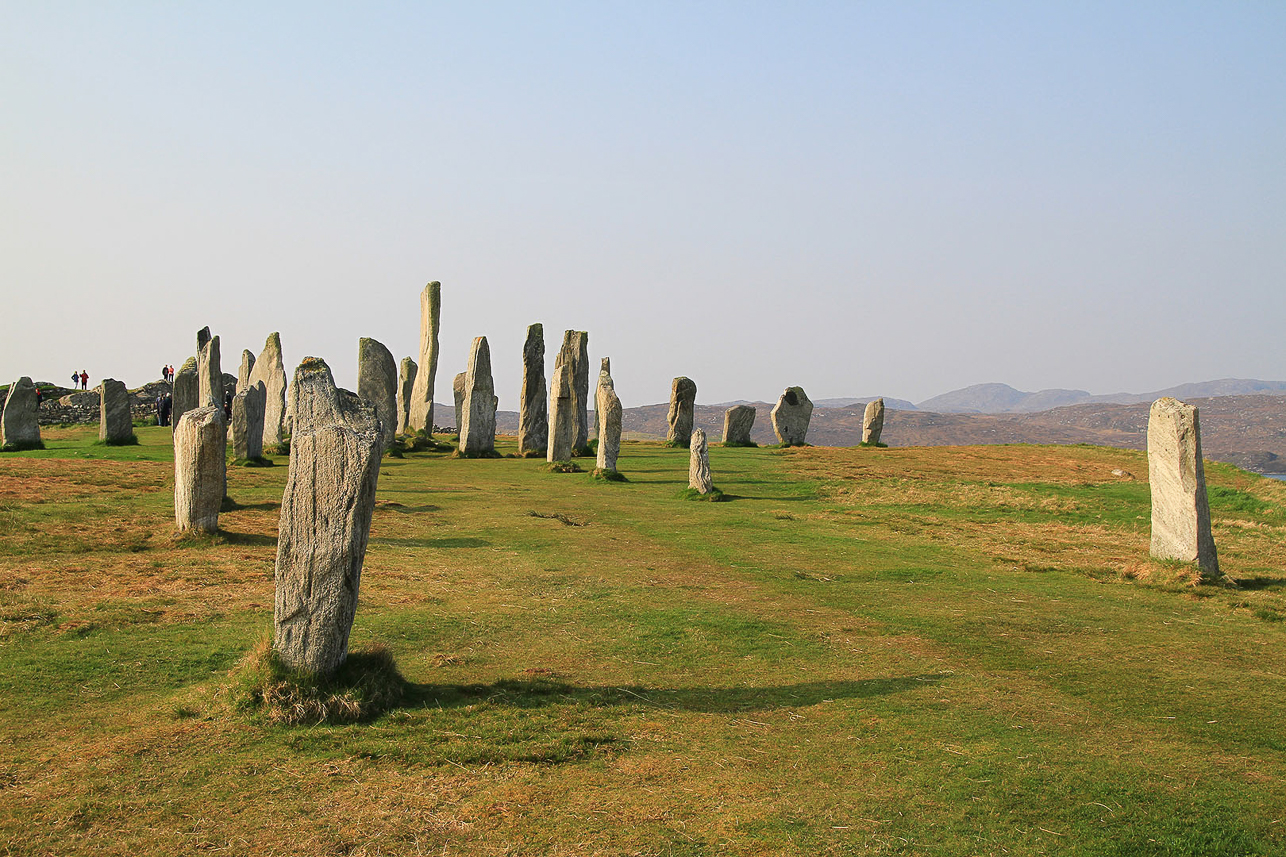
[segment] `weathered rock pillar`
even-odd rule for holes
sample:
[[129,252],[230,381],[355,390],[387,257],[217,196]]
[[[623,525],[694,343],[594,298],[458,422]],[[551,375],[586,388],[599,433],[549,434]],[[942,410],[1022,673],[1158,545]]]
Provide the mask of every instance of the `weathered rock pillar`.
[[258,381],[235,395],[233,402],[232,429],[233,459],[245,461],[263,458],[263,427],[266,393],[263,383]]
[[454,420],[453,426],[457,435],[460,434],[464,417],[464,404],[466,392],[466,386],[467,372],[462,372],[453,377]]
[[542,325],[538,323],[528,326],[523,351],[523,376],[519,420],[519,455],[526,456],[545,453],[548,447],[549,417],[544,363],[545,349]]
[[610,365],[607,358],[603,358],[603,367],[600,373],[596,394],[596,412],[598,441],[596,467],[599,471],[615,471],[620,446],[622,425],[622,405],[614,389],[614,382],[610,374]]
[[801,446],[805,444],[807,432],[813,409],[813,405],[802,387],[794,386],[786,388],[771,412],[771,419],[774,431],[780,443],[787,446]]
[[368,541],[382,450],[379,420],[374,407],[349,391],[337,389],[325,361],[308,357],[297,368],[292,386],[296,390],[294,424],[289,472],[281,509],[275,579],[274,648],[285,665],[321,675],[330,675],[346,660],[349,635],[357,604],[361,572]]
[[273,332],[266,338],[265,345],[254,364],[249,376],[249,385],[263,382],[265,393],[264,418],[262,447],[271,447],[281,443],[285,424],[287,385],[287,379],[283,363],[280,336],[278,332]]
[[100,415],[100,440],[109,445],[120,445],[129,444],[135,441],[129,397],[124,382],[112,379],[104,379],[101,386]]
[[868,403],[865,408],[863,422],[863,430],[862,443],[874,445],[879,444],[884,422],[885,408],[883,398],[878,398]]
[[547,461],[551,463],[570,461],[574,453],[573,445],[575,437],[575,397],[572,387],[571,368],[568,364],[558,363],[551,379],[549,413],[549,431]]
[[373,339],[362,337],[359,342],[357,394],[373,404],[381,424],[382,443],[386,449],[395,438],[397,421],[397,365],[391,352],[381,343]]
[[224,403],[224,393],[220,354],[220,341],[218,336],[211,336],[209,328],[205,327],[198,332],[198,352],[197,356],[199,385],[198,396],[198,407],[213,404],[223,407]]
[[0,418],[0,447],[7,451],[43,448],[39,427],[36,388],[30,377],[24,376],[11,383],[3,408],[3,414]]
[[172,404],[172,425],[176,431],[180,420],[183,414],[202,405],[199,394],[200,388],[200,381],[198,375],[198,366],[196,358],[190,356],[181,366],[175,374],[173,385]]
[[465,396],[462,406],[462,423],[460,428],[459,452],[466,456],[482,456],[494,454],[496,402],[488,342],[484,335],[473,339],[465,381]]
[[669,427],[666,444],[676,446],[689,446],[694,422],[694,405],[697,388],[695,382],[686,377],[681,376],[673,379],[671,396],[667,420]]
[[243,350],[241,362],[239,367],[236,393],[240,393],[249,388],[251,375],[255,364],[255,356],[250,350]]
[[418,366],[411,357],[404,357],[400,363],[397,396],[397,409],[398,413],[397,434],[407,434],[409,423],[411,398]]
[[427,284],[421,294],[421,324],[419,362],[412,393],[409,414],[409,431],[419,431],[432,432],[435,378],[438,361],[440,315],[440,282],[434,281]]
[[723,434],[723,446],[751,446],[755,445],[751,438],[751,433],[757,414],[756,408],[749,405],[738,405],[726,410],[725,414]]
[[690,440],[689,488],[693,489],[704,495],[711,493],[713,487],[708,458],[708,446],[705,431],[699,428],[692,430]]
[[180,531],[196,531],[212,533],[218,529],[218,519],[226,485],[226,445],[227,427],[222,404],[190,409],[178,420],[174,430],[175,482],[175,511],[176,525]]
[[1162,397],[1151,406],[1148,425],[1148,458],[1151,493],[1151,555],[1156,558],[1196,563],[1204,580],[1214,580],[1221,576],[1216,549],[1212,534],[1201,447],[1198,409],[1170,397]]

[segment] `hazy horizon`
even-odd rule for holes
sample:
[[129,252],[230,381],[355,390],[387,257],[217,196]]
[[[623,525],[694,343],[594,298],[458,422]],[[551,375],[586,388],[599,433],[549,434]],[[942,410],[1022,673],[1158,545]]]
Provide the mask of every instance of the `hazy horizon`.
[[549,368],[565,328],[588,330],[592,367],[606,354],[626,407],[665,401],[674,375],[694,378],[700,402],[775,398],[786,385],[801,384],[813,399],[888,394],[915,402],[977,383],[1135,393],[1219,378],[1283,378],[1286,268],[1286,5],[844,3],[606,6],[588,3],[338,7],[231,3],[208,7],[11,4],[0,7],[0,161],[5,335],[0,338],[0,384],[22,375],[61,384],[73,368],[138,386],[194,354],[197,328],[220,334],[225,372],[280,330],[289,374],[304,355],[325,357],[341,386],[354,386],[358,338],[376,337],[400,359],[418,348],[419,292],[428,280],[442,281],[442,336],[437,388],[443,401],[475,335],[488,335],[502,410],[516,409],[525,325],[544,323]]

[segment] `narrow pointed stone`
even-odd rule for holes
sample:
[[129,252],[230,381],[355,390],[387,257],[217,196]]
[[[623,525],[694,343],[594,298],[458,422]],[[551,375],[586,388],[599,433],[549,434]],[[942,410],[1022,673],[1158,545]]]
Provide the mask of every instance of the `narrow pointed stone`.
[[251,375],[255,362],[255,356],[250,350],[243,350],[241,361],[238,372],[238,378],[236,392],[239,393],[249,388]]
[[1149,474],[1151,493],[1151,555],[1156,558],[1196,563],[1204,580],[1214,580],[1222,576],[1210,524],[1210,516],[1201,447],[1199,413],[1197,408],[1170,397],[1163,397],[1155,402],[1150,409],[1147,435]]
[[392,353],[382,344],[374,339],[363,337],[359,341],[357,394],[372,404],[380,421],[382,440],[386,449],[396,436],[397,413],[397,367]]
[[485,455],[494,453],[496,401],[488,341],[484,335],[473,340],[465,381],[465,394],[460,432],[459,451],[466,455]]
[[421,293],[421,322],[418,370],[414,382],[409,413],[409,431],[433,431],[434,386],[438,359],[440,316],[440,282],[434,281],[427,284]]
[[397,396],[398,421],[397,426],[397,433],[404,435],[408,432],[411,399],[418,366],[411,357],[404,357],[400,363]]
[[528,326],[523,351],[523,376],[519,420],[519,454],[524,456],[548,451],[549,417],[544,361],[545,349],[542,323]]
[[620,400],[614,389],[614,382],[610,374],[610,364],[607,358],[603,358],[596,393],[596,404],[597,434],[598,440],[596,466],[599,471],[616,471],[620,446],[623,410]]
[[201,406],[199,393],[200,389],[200,381],[198,375],[198,366],[196,357],[189,357],[181,366],[175,374],[172,397],[172,426],[176,432],[182,415],[188,411]]
[[279,332],[272,332],[266,339],[265,344],[250,372],[249,383],[263,382],[265,390],[264,419],[262,442],[263,447],[274,446],[282,442],[287,406],[287,378],[284,368],[280,336]]
[[454,420],[453,427],[457,436],[460,433],[464,418],[464,405],[466,390],[466,384],[467,372],[462,372],[453,377]]
[[220,357],[220,341],[218,336],[211,336],[208,326],[198,332],[198,353],[197,357],[199,386],[198,393],[198,406],[203,407],[213,404],[223,408],[224,401],[223,378]]

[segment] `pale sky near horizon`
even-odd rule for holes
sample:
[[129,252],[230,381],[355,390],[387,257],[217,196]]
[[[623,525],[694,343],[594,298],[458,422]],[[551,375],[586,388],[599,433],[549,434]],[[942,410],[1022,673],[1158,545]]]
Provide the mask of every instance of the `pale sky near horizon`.
[[885,395],[917,401],[976,382],[1134,393],[1222,377],[1286,379],[1286,2],[1047,3],[854,3],[170,3],[0,2],[0,377],[65,382],[73,368],[139,385],[194,353],[198,327],[220,334],[225,372],[280,330],[289,371],[307,354],[326,358],[341,385],[353,388],[358,337],[378,338],[400,359],[418,349],[419,292],[429,279],[443,282],[439,401],[445,401],[474,336],[488,335],[502,409],[516,409],[525,325],[543,322],[550,368],[564,328],[587,329],[593,367],[607,354],[625,406],[665,401],[673,375],[693,377],[700,402],[774,398],[791,383],[818,397]]

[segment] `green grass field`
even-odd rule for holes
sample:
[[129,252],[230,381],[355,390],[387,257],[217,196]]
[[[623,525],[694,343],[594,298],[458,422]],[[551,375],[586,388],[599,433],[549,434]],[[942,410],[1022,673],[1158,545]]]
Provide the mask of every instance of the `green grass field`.
[[640,442],[622,446],[623,484],[546,471],[538,459],[453,460],[447,452],[384,460],[352,646],[388,645],[409,685],[402,705],[366,723],[279,727],[228,706],[229,672],[271,632],[276,528],[288,459],[270,468],[229,468],[232,508],[215,537],[175,537],[169,430],[141,428],[139,447],[96,447],[96,428],[47,430],[45,451],[0,455],[0,854],[699,855],[959,854],[1242,855],[1286,853],[1286,484],[1208,463],[1215,536],[1224,570],[1239,586],[1193,586],[1191,569],[1148,560],[1148,470],[1142,453],[1090,447],[710,449],[712,472],[728,503],[684,502],[688,452]]

